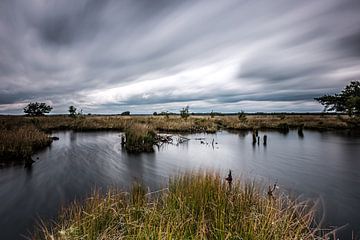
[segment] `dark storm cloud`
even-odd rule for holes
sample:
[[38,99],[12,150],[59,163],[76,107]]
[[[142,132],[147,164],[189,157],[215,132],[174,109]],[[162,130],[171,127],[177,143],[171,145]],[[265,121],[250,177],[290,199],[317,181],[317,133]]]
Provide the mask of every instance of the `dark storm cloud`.
[[259,111],[250,104],[261,101],[265,111],[292,109],[304,111],[321,110],[320,106],[311,103],[314,96],[339,91],[348,81],[360,78],[360,15],[360,4],[357,0],[301,1],[240,1],[236,0],[212,1],[81,0],[77,1],[35,0],[0,0],[0,113],[21,112],[21,107],[29,101],[50,101],[54,106],[54,112],[64,112],[70,103],[95,112],[117,112],[131,108],[138,112],[147,112],[154,109],[177,109],[188,103],[194,110],[214,110],[244,109],[250,111]]
[[357,32],[352,33],[349,35],[342,38],[338,41],[338,45],[336,46],[345,51],[345,54],[358,58],[360,58],[360,29],[358,29]]

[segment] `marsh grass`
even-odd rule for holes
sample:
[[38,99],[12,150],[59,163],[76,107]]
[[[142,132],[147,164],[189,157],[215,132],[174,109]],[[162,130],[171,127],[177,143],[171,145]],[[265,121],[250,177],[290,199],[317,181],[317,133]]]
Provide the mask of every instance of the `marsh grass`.
[[154,130],[168,132],[215,132],[220,129],[244,130],[259,129],[280,129],[285,123],[291,128],[297,128],[302,125],[304,129],[338,129],[355,128],[359,127],[360,123],[359,118],[350,118],[347,116],[337,116],[327,115],[322,117],[319,115],[286,115],[285,119],[282,115],[247,115],[245,121],[237,116],[190,116],[186,119],[183,119],[179,116],[167,116],[84,116],[76,118],[72,118],[67,116],[51,116],[35,117],[13,116],[0,116],[0,129],[6,129],[29,125],[34,125],[39,129],[44,131],[59,130],[74,130],[81,131],[104,130],[115,130],[124,131],[129,126],[137,123],[150,125]]
[[125,133],[125,149],[129,152],[133,153],[144,152],[153,152],[154,150],[153,148],[156,143],[156,134],[152,127],[148,125],[144,124],[140,124],[136,123],[137,124],[133,124],[126,128]]
[[49,225],[43,224],[37,233],[32,238],[37,239],[189,239],[202,239],[285,240],[301,239],[306,240],[317,239],[317,229],[314,225],[314,211],[312,202],[298,202],[291,200],[285,196],[277,196],[272,199],[268,198],[261,187],[253,182],[235,180],[230,191],[228,185],[218,174],[208,173],[189,173],[171,179],[167,188],[154,193],[147,193],[141,185],[136,184],[129,193],[112,190],[103,196],[97,191],[82,204],[76,203],[61,211],[59,219],[53,224]]
[[27,125],[16,129],[5,129],[1,130],[0,135],[0,160],[10,161],[17,161],[30,160],[31,156],[36,150],[49,145],[51,142],[51,140],[47,134],[39,130],[35,127],[31,125]]

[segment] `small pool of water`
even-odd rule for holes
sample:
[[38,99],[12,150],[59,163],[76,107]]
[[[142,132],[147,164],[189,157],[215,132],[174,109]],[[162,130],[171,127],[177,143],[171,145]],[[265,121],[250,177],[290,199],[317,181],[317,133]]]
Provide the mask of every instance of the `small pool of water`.
[[[295,195],[302,194],[307,197],[319,198],[323,203],[326,224],[334,226],[346,226],[340,234],[341,239],[349,239],[353,229],[359,236],[360,230],[360,134],[348,131],[340,132],[327,132],[305,131],[303,136],[299,136],[297,131],[291,131],[286,134],[278,132],[259,132],[261,138],[266,133],[268,140],[267,145],[259,144],[252,145],[251,132],[219,132],[215,134],[194,134],[186,135],[191,141],[178,145],[165,145],[153,153],[141,154],[128,154],[121,149],[119,132],[79,132],[65,131],[53,133],[59,140],[33,157],[36,161],[30,169],[20,166],[0,167],[0,239],[22,239],[22,235],[26,236],[40,218],[46,219],[55,217],[61,207],[76,199],[83,199],[95,188],[105,189],[110,186],[126,188],[134,181],[140,181],[155,190],[165,185],[169,176],[187,171],[202,170],[218,170],[225,176],[231,168],[235,176],[242,175],[262,181],[265,185],[277,182],[281,189]],[[203,138],[204,144],[197,138]],[[214,145],[210,144],[214,138]]]

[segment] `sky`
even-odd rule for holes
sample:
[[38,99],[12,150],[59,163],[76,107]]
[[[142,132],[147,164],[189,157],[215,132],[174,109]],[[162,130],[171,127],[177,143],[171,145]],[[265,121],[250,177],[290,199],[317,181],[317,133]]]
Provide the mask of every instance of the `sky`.
[[323,107],[312,98],[338,92],[352,80],[360,80],[360,0],[279,0],[275,1],[261,0],[63,0],[0,0],[0,114],[23,114],[22,108],[30,102],[45,102],[53,106],[53,113],[66,113],[69,106],[73,105],[85,113],[103,113],[114,114],[129,110],[133,113],[148,113],[166,111],[176,112],[188,105],[191,112],[237,112],[243,110],[247,112],[308,112],[321,111]]

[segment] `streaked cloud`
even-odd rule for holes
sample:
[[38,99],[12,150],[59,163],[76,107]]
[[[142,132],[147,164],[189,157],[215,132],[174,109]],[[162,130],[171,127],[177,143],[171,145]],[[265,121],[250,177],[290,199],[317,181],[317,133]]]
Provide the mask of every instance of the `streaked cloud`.
[[117,113],[127,110],[139,113],[148,113],[165,110],[176,111],[188,104],[193,111],[273,111],[319,111],[322,107],[313,101],[313,97],[339,91],[351,80],[360,79],[360,4],[357,0],[299,1],[253,1],[241,0],[208,1],[84,0],[75,1],[37,0],[1,0],[0,8],[0,113],[21,113],[24,105],[31,101],[47,101],[53,104],[54,112],[61,113],[66,111],[69,105],[75,105],[86,112],[99,113]]

